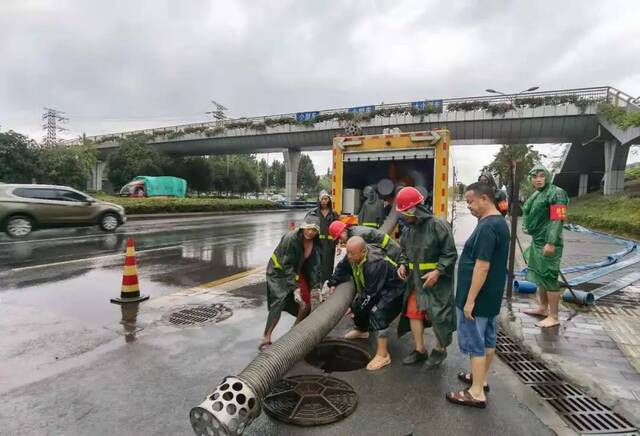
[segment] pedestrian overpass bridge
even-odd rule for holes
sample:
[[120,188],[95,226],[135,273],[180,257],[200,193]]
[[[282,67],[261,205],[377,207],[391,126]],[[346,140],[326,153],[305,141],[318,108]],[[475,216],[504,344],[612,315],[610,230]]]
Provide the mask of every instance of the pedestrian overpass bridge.
[[143,134],[147,143],[159,151],[177,155],[201,155],[276,152],[283,152],[287,175],[287,197],[295,198],[300,151],[330,150],[334,136],[345,134],[345,128],[358,126],[364,134],[381,134],[383,129],[397,127],[406,132],[448,127],[451,132],[453,145],[469,144],[548,143],[571,143],[555,181],[575,196],[598,188],[603,180],[606,194],[619,192],[623,188],[624,173],[629,147],[640,142],[640,127],[623,130],[610,122],[599,112],[598,105],[604,101],[625,111],[640,111],[640,101],[612,87],[594,87],[522,94],[430,100],[293,113],[260,117],[234,119],[133,131],[89,137],[96,142],[101,158],[92,174],[91,189],[100,189],[105,166],[106,155],[117,148],[125,138]]

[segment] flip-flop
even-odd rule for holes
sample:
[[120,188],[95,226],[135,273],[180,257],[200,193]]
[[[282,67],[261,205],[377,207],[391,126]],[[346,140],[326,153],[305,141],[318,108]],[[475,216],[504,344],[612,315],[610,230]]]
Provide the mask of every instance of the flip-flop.
[[272,345],[272,342],[267,342],[265,343],[261,343],[258,348],[260,350],[258,351],[263,351],[267,348]]
[[474,399],[470,393],[468,389],[461,392],[450,392],[446,394],[446,399],[450,402],[454,404],[470,407],[483,409],[486,408],[486,401],[482,401]]
[[[473,379],[471,373],[461,372],[457,374],[458,379],[468,384],[472,384],[473,383]],[[483,387],[485,392],[489,392],[490,388],[488,384]]]
[[366,367],[367,370],[371,371],[375,371],[381,369],[386,366],[390,364],[391,362],[390,356],[384,357],[376,355],[369,363]]

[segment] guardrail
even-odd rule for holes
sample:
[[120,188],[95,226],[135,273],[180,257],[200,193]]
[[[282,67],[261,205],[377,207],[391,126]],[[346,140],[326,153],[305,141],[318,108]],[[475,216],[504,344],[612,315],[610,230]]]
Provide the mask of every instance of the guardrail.
[[[311,121],[315,118],[324,115],[336,115],[346,113],[364,113],[387,109],[396,109],[409,108],[424,109],[425,105],[436,107],[438,112],[449,112],[463,110],[468,107],[474,109],[473,102],[480,110],[487,109],[485,103],[492,105],[504,104],[520,107],[547,101],[560,103],[580,100],[590,102],[607,101],[619,107],[625,107],[629,110],[640,110],[640,98],[635,99],[631,96],[612,87],[577,88],[573,89],[512,94],[493,96],[483,96],[407,102],[313,111],[281,114],[275,115],[229,119],[200,123],[185,124],[160,128],[136,130],[110,134],[91,136],[87,138],[98,142],[103,141],[107,138],[123,138],[127,136],[141,134],[149,135],[184,131],[185,129],[222,128],[228,125],[240,123],[249,123],[264,124],[272,120],[289,119],[297,121]],[[71,140],[63,142],[69,144],[79,140]]]

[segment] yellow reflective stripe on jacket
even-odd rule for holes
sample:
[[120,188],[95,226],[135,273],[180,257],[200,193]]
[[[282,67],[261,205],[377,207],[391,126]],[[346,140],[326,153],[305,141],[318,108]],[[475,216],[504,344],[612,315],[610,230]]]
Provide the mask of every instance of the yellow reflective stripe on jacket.
[[275,254],[274,252],[271,257],[271,259],[273,263],[275,268],[279,269],[283,269],[278,259]]
[[[271,257],[272,262],[273,260],[274,266],[275,268],[283,270],[281,269],[283,269],[276,256],[274,252]],[[295,280],[298,281],[300,277],[299,273],[295,275]]]
[[319,237],[320,240],[324,239],[333,240],[333,237],[330,235],[324,235],[320,234]]
[[363,222],[362,225],[365,226],[370,227],[377,228],[380,226],[375,222]]
[[[435,270],[437,267],[437,263],[419,263],[418,266],[418,270],[422,271],[427,270]],[[413,270],[415,267],[414,263],[409,262],[409,270]]]
[[384,260],[388,262],[396,268],[398,267],[398,264],[389,257],[385,255]]
[[386,247],[388,244],[390,239],[389,235],[385,234],[382,242],[381,245],[382,248],[386,248]]

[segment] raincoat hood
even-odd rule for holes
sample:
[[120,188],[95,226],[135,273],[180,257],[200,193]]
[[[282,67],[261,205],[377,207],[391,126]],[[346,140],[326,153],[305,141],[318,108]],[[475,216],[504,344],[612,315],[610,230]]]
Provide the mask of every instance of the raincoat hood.
[[370,203],[374,203],[377,199],[377,193],[374,187],[372,186],[366,186],[363,191],[364,196],[366,197],[366,201]]
[[300,228],[303,229],[314,229],[318,232],[320,232],[320,223],[318,218],[317,217],[308,215],[304,219],[303,223],[301,223]]
[[321,206],[321,202],[324,197],[328,197],[329,199],[328,209],[332,209],[332,198],[330,194],[325,190],[321,190],[318,197],[318,204],[319,208]]
[[532,181],[533,176],[539,172],[543,172],[545,175],[545,186],[542,188],[537,189],[540,191],[547,189],[551,184],[551,175],[547,168],[543,165],[541,164],[537,164],[529,171],[528,175],[528,179],[531,183]]
[[426,205],[422,204],[421,204],[417,206],[416,207],[415,215],[418,219],[418,221],[426,219],[431,219],[434,215],[427,209]]
[[483,172],[478,178],[478,182],[480,182],[480,180],[482,177],[486,177],[487,178],[490,185],[495,189],[497,189],[498,188],[494,178],[491,174],[487,172]]

